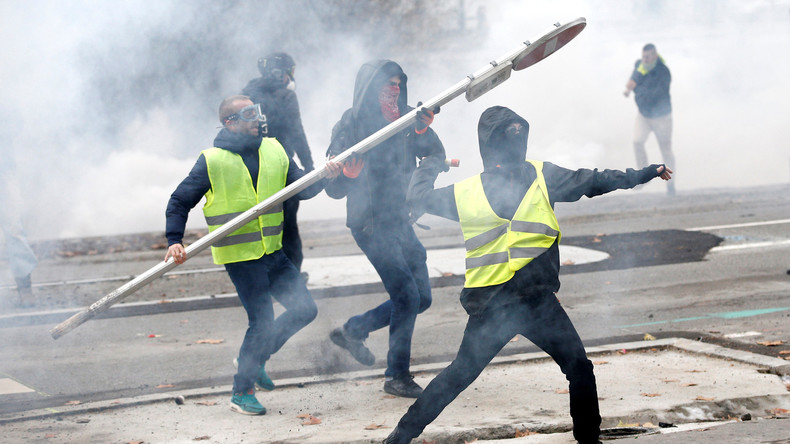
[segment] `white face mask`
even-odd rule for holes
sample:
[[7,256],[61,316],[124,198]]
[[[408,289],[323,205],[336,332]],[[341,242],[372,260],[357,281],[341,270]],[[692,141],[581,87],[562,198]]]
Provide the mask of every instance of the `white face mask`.
[[291,79],[286,87],[288,90],[295,91],[296,86],[295,85],[295,81]]

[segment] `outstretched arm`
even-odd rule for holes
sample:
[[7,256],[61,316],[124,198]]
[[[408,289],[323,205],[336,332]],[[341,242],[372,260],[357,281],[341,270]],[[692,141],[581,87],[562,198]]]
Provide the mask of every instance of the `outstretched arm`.
[[653,164],[639,170],[627,169],[625,171],[588,169],[569,170],[544,161],[543,171],[552,204],[556,202],[574,202],[583,196],[592,197],[600,195],[619,189],[628,189],[647,182],[657,177],[667,180],[671,178],[672,171],[664,165]]

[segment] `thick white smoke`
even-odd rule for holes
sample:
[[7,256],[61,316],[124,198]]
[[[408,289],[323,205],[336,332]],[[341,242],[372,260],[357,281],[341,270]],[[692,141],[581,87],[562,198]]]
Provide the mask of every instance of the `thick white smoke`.
[[[283,50],[292,54],[297,62],[297,87],[305,129],[317,164],[321,164],[332,126],[350,104],[356,69],[370,58],[392,58],[400,62],[409,76],[410,104],[430,98],[525,40],[536,37],[553,23],[585,16],[589,25],[579,37],[556,54],[526,71],[513,73],[511,80],[471,104],[460,98],[446,106],[433,123],[451,157],[462,158],[462,166],[439,178],[443,185],[480,171],[476,139],[477,118],[484,109],[495,104],[511,107],[531,122],[529,156],[573,168],[626,168],[634,165],[631,141],[636,104],[622,96],[623,87],[644,43],[653,42],[671,69],[675,129],[674,146],[679,191],[716,187],[748,186],[788,182],[789,149],[783,130],[790,108],[785,98],[790,92],[790,60],[783,56],[790,38],[790,0],[715,0],[627,2],[580,0],[560,4],[532,1],[484,2],[467,0],[463,3],[467,20],[464,31],[451,38],[426,29],[415,42],[402,42],[388,53],[372,43],[387,34],[397,41],[402,19],[397,13],[373,35],[360,37],[341,28],[318,31],[321,14],[283,2],[269,7],[270,16],[257,17],[208,2],[69,2],[47,1],[0,3],[1,35],[6,43],[0,74],[3,83],[2,150],[4,158],[14,157],[27,206],[25,213],[29,236],[36,239],[164,230],[164,208],[170,193],[190,169],[200,150],[209,146],[216,132],[216,106],[223,97],[237,92],[258,73],[254,61],[268,51]],[[301,220],[344,216],[344,203],[322,195],[302,205]],[[276,30],[276,23],[298,20],[306,24],[289,32]],[[653,138],[647,144],[651,163],[661,160]],[[486,6],[486,28],[478,28],[476,11]],[[190,217],[190,228],[203,227],[199,208]],[[659,185],[645,190],[661,192]]]

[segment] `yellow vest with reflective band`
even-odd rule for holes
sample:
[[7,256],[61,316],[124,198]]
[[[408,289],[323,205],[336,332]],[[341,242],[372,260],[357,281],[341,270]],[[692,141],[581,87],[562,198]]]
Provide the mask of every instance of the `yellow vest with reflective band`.
[[515,213],[512,220],[501,218],[494,212],[485,194],[480,175],[474,176],[454,185],[454,195],[466,248],[465,288],[475,288],[501,284],[511,279],[517,271],[550,248],[561,236],[558,222],[550,203],[542,170],[543,162],[529,160],[537,171],[537,177],[526,193]]
[[[257,190],[253,188],[252,178],[240,155],[224,149],[212,148],[202,151],[206,161],[211,187],[206,194],[206,203],[202,209],[209,227],[209,231],[213,231],[285,187],[289,160],[282,146],[273,138],[263,138],[259,151],[259,165],[257,183]],[[283,211],[281,203],[214,244],[211,249],[215,264],[223,264],[257,259],[282,248]]]

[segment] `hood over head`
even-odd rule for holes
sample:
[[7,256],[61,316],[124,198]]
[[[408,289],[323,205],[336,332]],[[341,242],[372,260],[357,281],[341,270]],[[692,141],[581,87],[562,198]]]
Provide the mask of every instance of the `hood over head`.
[[[529,131],[529,123],[523,118],[508,108],[500,106],[493,106],[483,112],[479,120],[478,129],[479,150],[485,169],[493,168],[500,166],[507,169],[521,165],[526,159],[527,144]],[[512,123],[520,123],[522,127],[519,134],[506,134],[506,129]]]
[[398,98],[398,105],[402,116],[407,110],[407,77],[400,66],[396,62],[389,60],[375,60],[363,64],[359,70],[356,77],[353,98],[353,117],[357,119],[362,112],[367,113],[372,112],[381,115],[378,99],[378,94],[381,87],[393,76],[399,76],[401,80],[400,87],[400,94]]

